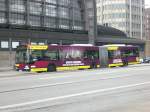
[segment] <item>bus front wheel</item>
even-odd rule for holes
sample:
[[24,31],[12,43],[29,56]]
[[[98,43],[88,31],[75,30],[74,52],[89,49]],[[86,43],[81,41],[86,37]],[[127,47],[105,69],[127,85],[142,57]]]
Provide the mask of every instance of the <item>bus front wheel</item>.
[[48,72],[52,72],[56,71],[56,66],[54,65],[48,65],[48,69],[47,67],[48,71],[47,69]]
[[93,62],[90,66],[90,69],[97,68],[96,64],[94,63]]

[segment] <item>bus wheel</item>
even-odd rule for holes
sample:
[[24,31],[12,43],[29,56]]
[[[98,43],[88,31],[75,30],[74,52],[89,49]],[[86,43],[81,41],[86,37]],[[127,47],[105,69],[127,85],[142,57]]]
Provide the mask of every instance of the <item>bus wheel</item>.
[[54,65],[48,65],[48,69],[47,67],[48,71],[47,69],[48,72],[52,72],[56,71],[56,66]]
[[90,69],[96,68],[96,65],[95,64],[91,64],[90,67]]
[[123,66],[128,66],[128,62],[124,62]]

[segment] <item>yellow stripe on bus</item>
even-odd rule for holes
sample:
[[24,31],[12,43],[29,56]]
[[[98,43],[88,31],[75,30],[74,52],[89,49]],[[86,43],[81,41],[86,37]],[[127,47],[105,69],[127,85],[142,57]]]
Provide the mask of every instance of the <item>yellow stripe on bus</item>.
[[115,46],[111,46],[111,47],[106,48],[109,50],[117,50],[119,48]]
[[112,67],[123,66],[123,63],[116,63],[112,64],[109,64],[109,67]]
[[89,66],[70,66],[66,67],[58,67],[56,68],[58,72],[59,71],[72,70],[85,69],[89,69],[91,67]]
[[31,72],[46,72],[47,70],[47,68],[33,68],[32,67]]
[[[90,67],[90,65],[86,65],[88,66],[75,66],[61,67],[57,67],[56,70],[59,71],[72,70],[85,69],[89,69]],[[47,70],[47,68],[33,68],[32,67],[31,72],[46,72]],[[101,65],[97,65],[97,68],[101,67],[99,66]]]
[[131,65],[136,64],[140,64],[140,62],[130,62],[127,64]]

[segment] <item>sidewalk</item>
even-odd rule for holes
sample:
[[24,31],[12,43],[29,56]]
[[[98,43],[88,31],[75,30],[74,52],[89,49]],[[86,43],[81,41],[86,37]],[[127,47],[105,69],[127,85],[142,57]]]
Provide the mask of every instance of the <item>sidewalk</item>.
[[[0,67],[0,80],[1,78],[18,77],[18,76],[26,76],[26,75],[30,75],[33,74],[33,73],[30,72],[23,72],[21,71],[20,73],[19,71],[16,71],[13,69],[13,67]],[[35,73],[34,73],[35,74]]]
[[0,67],[0,72],[13,70],[13,67]]

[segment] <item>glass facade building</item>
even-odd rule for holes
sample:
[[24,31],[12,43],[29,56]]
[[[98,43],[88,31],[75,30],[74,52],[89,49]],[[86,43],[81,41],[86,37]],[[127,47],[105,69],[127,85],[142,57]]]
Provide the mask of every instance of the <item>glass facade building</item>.
[[145,38],[144,23],[144,0],[97,0],[97,18],[98,24],[107,25],[118,29],[124,32],[128,35],[128,37],[138,38],[141,39]]
[[85,21],[83,15],[84,12],[83,9],[82,5],[79,0],[0,0],[0,24],[7,24],[21,26],[38,27],[42,27],[58,29],[81,30],[85,30]]

